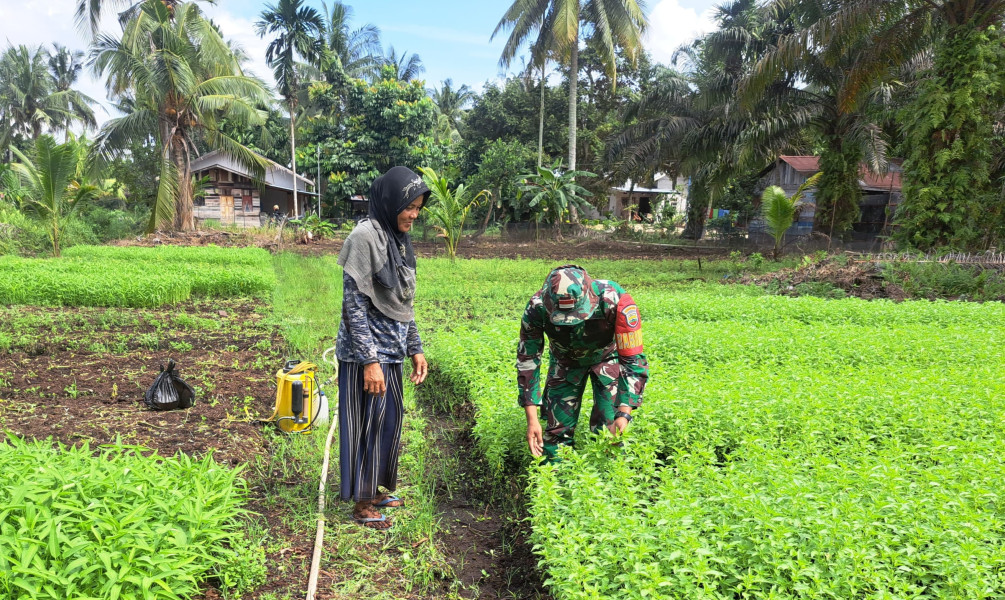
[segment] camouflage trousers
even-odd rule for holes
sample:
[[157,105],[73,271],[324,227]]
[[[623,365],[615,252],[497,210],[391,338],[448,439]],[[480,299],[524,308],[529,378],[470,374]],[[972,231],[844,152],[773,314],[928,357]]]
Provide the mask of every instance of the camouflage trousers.
[[619,357],[615,357],[591,366],[571,367],[561,365],[556,361],[551,362],[542,400],[542,412],[547,421],[543,433],[544,451],[548,462],[555,460],[559,445],[572,445],[582,403],[582,399],[588,378],[592,384],[594,403],[590,418],[591,432],[599,432],[602,427],[612,425],[617,408],[615,404],[618,396],[618,380],[620,373]]

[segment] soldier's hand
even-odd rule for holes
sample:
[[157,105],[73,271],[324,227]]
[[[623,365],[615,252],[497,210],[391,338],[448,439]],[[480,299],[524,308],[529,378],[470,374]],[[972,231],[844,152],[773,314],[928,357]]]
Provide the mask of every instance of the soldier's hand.
[[541,457],[543,454],[543,437],[542,428],[539,422],[536,419],[528,422],[527,437],[529,448],[532,454],[536,457]]
[[628,425],[628,420],[622,417],[621,417],[614,420],[612,424],[609,428],[612,434],[616,436],[620,435],[624,432]]

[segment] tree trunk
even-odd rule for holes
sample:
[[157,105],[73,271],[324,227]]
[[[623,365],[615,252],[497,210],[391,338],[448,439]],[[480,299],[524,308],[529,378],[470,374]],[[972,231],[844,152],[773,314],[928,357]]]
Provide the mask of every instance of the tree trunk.
[[691,239],[696,241],[701,239],[704,229],[708,209],[706,189],[708,183],[701,179],[692,180],[688,188],[687,213],[687,221],[682,237],[686,239]]
[[53,253],[55,258],[60,258],[60,229],[59,216],[56,211],[52,211],[52,231]]
[[571,54],[569,76],[569,100],[568,167],[570,171],[576,170],[576,151],[577,129],[577,103],[578,81],[578,37],[573,43],[570,54]]
[[[570,110],[569,123],[569,168],[571,172],[576,170],[577,117],[578,66],[579,41],[577,35],[573,42],[570,54],[571,54],[569,79],[570,87],[570,101],[569,106]],[[578,212],[575,206],[570,206],[570,221],[574,224],[579,223]]]
[[499,187],[495,187],[495,194],[494,198],[490,198],[490,205],[485,218],[477,232],[471,236],[472,240],[484,234],[487,229],[487,227],[495,208],[496,201],[501,195],[501,191]]
[[293,173],[293,217],[299,216],[297,191],[298,185],[296,168],[295,123],[295,106],[291,101],[290,108],[290,125],[291,147],[291,169]]
[[849,141],[850,137],[846,132],[847,128],[839,126],[835,131],[826,137],[824,150],[821,155],[820,166],[822,173],[814,198],[816,206],[813,230],[825,233],[830,237],[840,236],[851,229],[859,214],[859,202],[862,193],[858,183],[861,176],[859,167],[863,156],[862,150],[854,143]]
[[541,70],[542,70],[541,83],[541,99],[540,106],[539,129],[538,159],[537,166],[540,170],[542,166],[543,154],[543,136],[545,116],[545,97],[546,75],[546,61],[542,61]]
[[172,161],[175,166],[178,178],[178,193],[175,213],[174,228],[179,231],[191,231],[195,229],[194,222],[191,174],[186,160],[184,143],[179,140],[172,143],[171,150]]
[[989,118],[1001,104],[1000,74],[1003,70],[1002,35],[999,30],[976,30],[971,23],[951,26],[935,51],[933,73],[922,84],[917,95],[903,111],[906,116],[903,126],[905,145],[908,149],[904,164],[902,199],[894,218],[894,237],[902,247],[928,251],[944,246],[957,250],[984,251],[1003,226],[998,208],[1002,205],[991,167],[996,146],[995,119]]

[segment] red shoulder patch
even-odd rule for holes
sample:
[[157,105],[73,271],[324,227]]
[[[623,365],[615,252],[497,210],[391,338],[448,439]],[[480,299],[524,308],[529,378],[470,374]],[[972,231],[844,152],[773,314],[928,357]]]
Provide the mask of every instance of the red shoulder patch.
[[615,326],[615,338],[619,355],[624,356],[633,356],[643,352],[641,325],[641,319],[637,306],[629,294],[625,293],[621,296],[617,308],[617,318]]
[[615,328],[617,332],[635,331],[641,328],[641,320],[637,306],[629,294],[625,293],[621,297],[617,306],[617,319]]

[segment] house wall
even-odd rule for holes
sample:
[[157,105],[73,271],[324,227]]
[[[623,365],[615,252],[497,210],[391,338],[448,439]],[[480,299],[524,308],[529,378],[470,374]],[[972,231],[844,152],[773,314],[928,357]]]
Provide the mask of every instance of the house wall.
[[271,213],[275,205],[279,206],[282,213],[288,216],[293,216],[292,193],[288,191],[270,187],[266,188],[262,203],[266,213]]
[[[758,199],[765,188],[771,186],[779,186],[787,196],[793,195],[809,176],[794,169],[786,162],[778,160],[773,168],[762,179],[760,184],[757,188]],[[786,235],[791,236],[799,236],[811,234],[815,215],[815,197],[816,188],[810,188],[804,192],[804,204],[802,209],[791,227],[787,230]],[[755,217],[748,225],[748,230],[752,233],[766,231],[763,222],[759,217]]]
[[[884,228],[889,228],[893,213],[900,201],[901,195],[899,191],[879,192],[871,188],[862,191],[862,195],[859,201],[860,215],[852,226],[852,238],[856,240],[871,240],[883,232]],[[779,160],[772,169],[762,178],[758,193],[768,186],[776,185],[782,188],[787,195],[793,195],[810,175],[795,170],[786,162]],[[787,235],[805,235],[811,233],[815,214],[815,196],[816,188],[809,188],[804,195],[804,207],[793,226],[787,231]],[[756,220],[750,223],[750,232],[764,231],[763,224]]]
[[[225,225],[236,225],[242,227],[260,227],[261,192],[250,179],[219,168],[213,168],[195,173],[197,178],[208,176],[209,180],[202,199],[195,199],[194,216],[197,220],[216,220]],[[232,203],[232,210],[224,210]]]
[[[654,212],[659,212],[668,201],[675,208],[675,212],[679,214],[685,214],[687,209],[686,192],[686,186],[680,185],[675,188],[672,180],[668,177],[663,175],[655,179],[653,188],[661,192],[635,190],[629,199],[629,192],[612,188],[609,193],[606,211],[609,215],[616,216],[621,219],[628,219],[631,206],[639,206],[642,197],[650,198],[651,207]],[[630,179],[625,185],[630,187]]]

